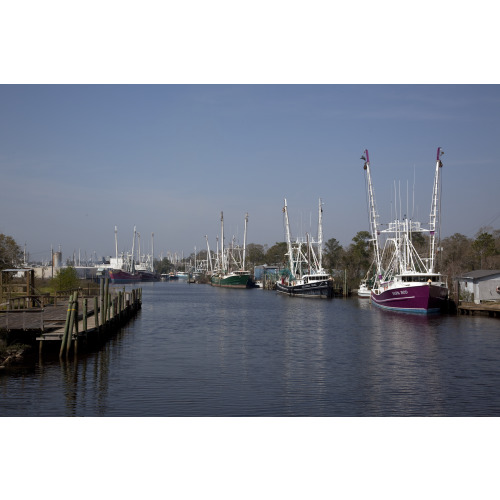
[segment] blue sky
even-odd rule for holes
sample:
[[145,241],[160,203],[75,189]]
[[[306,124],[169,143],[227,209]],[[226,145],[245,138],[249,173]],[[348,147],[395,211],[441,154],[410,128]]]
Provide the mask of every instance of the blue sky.
[[316,233],[318,197],[324,201],[324,239],[335,238],[347,246],[358,231],[368,229],[364,174],[360,157],[365,148],[369,149],[376,200],[381,222],[389,221],[395,181],[405,195],[408,188],[416,219],[428,221],[437,146],[443,147],[442,236],[459,232],[471,237],[485,224],[500,228],[498,189],[500,182],[497,147],[500,130],[500,85],[1,85],[0,90],[0,163],[2,182],[0,232],[13,236],[20,245],[26,244],[31,258],[42,258],[61,245],[64,260],[75,252],[100,255],[114,255],[114,225],[118,226],[119,250],[131,249],[134,224],[141,235],[141,249],[150,250],[153,231],[156,256],[169,251],[187,254],[205,247],[206,234],[213,249],[220,227],[220,211],[224,211],[226,237],[243,238],[244,215],[249,212],[248,242],[271,245],[284,239],[282,211],[283,197],[287,198],[293,234]]

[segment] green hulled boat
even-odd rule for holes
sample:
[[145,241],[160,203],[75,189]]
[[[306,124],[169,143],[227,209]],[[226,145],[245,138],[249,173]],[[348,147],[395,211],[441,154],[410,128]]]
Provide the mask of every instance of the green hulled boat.
[[[221,212],[221,252],[217,251],[217,264],[214,272],[211,278],[211,285],[214,286],[230,288],[248,288],[250,281],[250,272],[245,270],[245,256],[248,213],[245,217],[244,242],[241,256],[240,248],[233,245],[225,251],[224,248],[224,221],[223,212]],[[210,254],[207,239],[207,244],[208,256]]]
[[222,275],[216,275],[212,276],[211,281],[211,286],[216,286],[230,288],[247,288],[250,278],[250,274],[248,271],[241,270]]

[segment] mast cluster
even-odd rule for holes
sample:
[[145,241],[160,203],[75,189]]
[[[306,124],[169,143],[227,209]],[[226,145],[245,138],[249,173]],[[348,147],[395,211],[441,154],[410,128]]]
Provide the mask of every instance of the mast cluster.
[[320,274],[325,272],[322,266],[322,249],[323,241],[322,218],[323,211],[321,198],[319,199],[318,212],[318,236],[316,242],[311,235],[307,234],[305,239],[297,238],[293,243],[290,229],[290,225],[286,198],[285,197],[283,210],[285,221],[287,247],[287,254],[289,262],[290,273],[295,277],[299,278],[306,274]]
[[224,216],[222,210],[220,218],[221,224],[220,247],[219,249],[219,237],[216,238],[217,244],[215,255],[212,251],[211,253],[207,234],[205,237],[207,246],[207,258],[208,262],[207,269],[209,268],[212,274],[226,274],[232,271],[237,270],[241,271],[245,269],[246,259],[246,244],[247,236],[248,212],[245,216],[243,248],[236,243],[234,234],[230,246],[225,247],[224,224]]

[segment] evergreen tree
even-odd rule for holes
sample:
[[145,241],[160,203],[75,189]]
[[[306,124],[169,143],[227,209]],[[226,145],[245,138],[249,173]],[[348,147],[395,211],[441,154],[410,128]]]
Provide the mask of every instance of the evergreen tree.
[[74,289],[80,287],[80,281],[76,269],[70,266],[69,267],[61,268],[57,273],[55,277],[51,279],[50,284],[51,288],[55,291],[62,291]]
[[286,242],[277,243],[268,249],[265,256],[265,263],[269,265],[276,264],[286,264],[288,261],[285,255],[288,249]]
[[342,260],[344,253],[343,247],[340,244],[337,239],[333,238],[326,241],[325,246],[323,253],[324,267],[330,271],[330,272],[341,267]]
[[486,263],[487,257],[495,255],[495,240],[492,234],[485,232],[481,232],[483,233],[478,234],[476,238],[472,244],[472,249],[479,260],[480,264],[481,270]]

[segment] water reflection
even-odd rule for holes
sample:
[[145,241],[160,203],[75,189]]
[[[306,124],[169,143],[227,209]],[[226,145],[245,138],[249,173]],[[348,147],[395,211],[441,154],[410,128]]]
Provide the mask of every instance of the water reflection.
[[66,416],[74,416],[77,403],[78,383],[78,372],[77,367],[78,359],[74,360],[60,360],[60,366],[63,383],[63,387],[65,400]]
[[312,300],[292,298],[261,290],[228,290],[198,285],[160,283],[144,287],[143,312],[99,351],[67,361],[43,362],[33,372],[0,378],[0,415],[142,416],[295,415],[331,416],[422,415],[500,415],[500,334],[497,321],[489,318],[409,315],[388,312],[370,306],[369,301],[357,299]]

